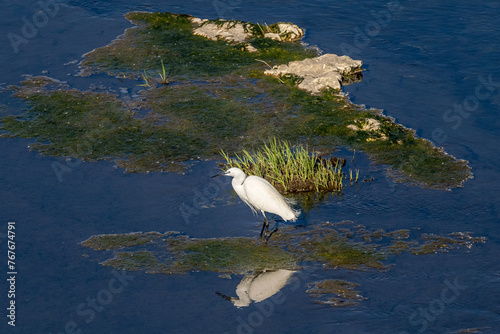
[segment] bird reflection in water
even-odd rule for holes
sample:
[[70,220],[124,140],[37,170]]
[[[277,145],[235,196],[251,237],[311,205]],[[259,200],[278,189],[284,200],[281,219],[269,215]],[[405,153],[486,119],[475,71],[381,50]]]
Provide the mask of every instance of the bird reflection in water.
[[230,301],[237,307],[248,307],[252,302],[260,302],[274,295],[282,289],[287,283],[295,271],[282,269],[281,270],[259,271],[252,274],[246,275],[238,285],[236,289],[236,293],[238,297],[230,297],[219,292],[215,292],[225,299]]

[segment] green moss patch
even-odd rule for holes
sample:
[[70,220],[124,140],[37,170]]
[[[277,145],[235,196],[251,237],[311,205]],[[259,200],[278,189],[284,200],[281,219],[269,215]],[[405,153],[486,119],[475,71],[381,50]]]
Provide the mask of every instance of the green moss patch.
[[194,25],[192,21],[192,16],[180,14],[132,12],[125,15],[126,18],[138,26],[127,30],[125,34],[108,46],[97,49],[85,55],[82,65],[85,74],[105,72],[115,75],[119,75],[123,73],[135,75],[145,70],[152,75],[158,73],[163,59],[166,69],[172,76],[186,78],[194,78],[225,75],[241,68],[255,63],[256,57],[271,63],[282,63],[294,60],[299,60],[315,55],[315,51],[311,49],[305,49],[300,42],[281,42],[261,37],[254,25],[248,26],[257,33],[252,43],[260,51],[253,53],[249,53],[243,44],[233,44],[223,40],[212,41],[204,37],[193,34]]
[[177,240],[168,243],[168,249],[177,255],[176,260],[171,264],[176,269],[182,268],[187,271],[197,270],[222,272],[226,273],[241,274],[258,270],[289,269],[293,269],[298,268],[297,259],[293,254],[271,244],[265,244],[249,238],[224,238],[220,239],[186,239],[181,241]]
[[[29,107],[24,115],[2,117],[1,129],[4,136],[16,136],[36,139],[32,147],[44,154],[81,158],[88,160],[112,159],[129,172],[139,172],[177,170],[181,162],[193,158],[217,158],[221,149],[231,155],[246,150],[261,148],[265,139],[272,137],[310,146],[334,149],[338,145],[365,151],[376,161],[390,166],[392,176],[399,180],[433,188],[446,189],[459,186],[472,175],[466,162],[450,156],[424,139],[416,137],[415,133],[375,110],[360,109],[333,90],[325,90],[317,95],[312,95],[296,87],[302,78],[286,75],[278,78],[264,75],[263,71],[275,65],[316,56],[318,51],[307,48],[299,41],[279,41],[264,37],[259,31],[272,32],[277,26],[247,25],[253,33],[248,42],[257,48],[257,52],[248,52],[244,45],[223,40],[212,40],[193,34],[194,25],[192,16],[168,13],[132,13],[125,16],[136,25],[109,45],[88,53],[82,62],[83,74],[106,72],[123,80],[136,80],[137,86],[147,82],[140,98],[125,103],[109,92],[79,91],[52,79],[41,77],[30,78],[14,88],[16,96],[25,99]],[[376,122],[377,128],[364,127],[370,122]]]
[[148,251],[138,251],[136,252],[122,252],[116,253],[114,258],[106,260],[102,264],[106,266],[110,266],[121,270],[138,271],[142,271],[151,272],[152,268],[156,268],[159,264],[159,260],[155,257],[155,253]]
[[358,284],[342,280],[330,279],[324,280],[312,283],[308,283],[308,288],[307,293],[316,298],[315,302],[319,304],[327,305],[335,307],[349,307],[358,305],[362,301],[366,299],[366,298],[362,296],[360,292],[355,289],[360,285]]
[[84,246],[95,250],[114,249],[130,247],[134,246],[143,245],[153,241],[165,235],[157,232],[149,232],[145,233],[139,232],[134,233],[124,234],[110,234],[97,236],[93,236],[86,240],[81,243],[83,247]]
[[419,237],[410,238],[411,234],[408,229],[388,232],[381,230],[370,231],[361,226],[357,226],[347,221],[334,224],[326,223],[300,230],[290,227],[282,229],[275,233],[268,244],[258,238],[246,238],[242,237],[201,239],[188,237],[175,232],[160,233],[156,232],[103,235],[96,235],[83,242],[82,246],[103,251],[121,249],[102,264],[133,270],[142,270],[152,273],[181,274],[193,271],[210,271],[231,274],[243,274],[256,271],[281,269],[296,270],[304,263],[317,263],[331,268],[360,269],[388,269],[384,263],[388,255],[401,253],[405,251],[415,254],[429,254],[448,251],[458,247],[471,248],[474,244],[486,242],[484,237],[472,237],[469,233],[454,233],[443,236],[423,234]]

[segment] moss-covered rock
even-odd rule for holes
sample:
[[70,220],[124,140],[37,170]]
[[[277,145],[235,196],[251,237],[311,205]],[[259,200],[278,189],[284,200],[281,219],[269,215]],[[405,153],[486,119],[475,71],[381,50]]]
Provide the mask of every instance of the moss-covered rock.
[[[313,95],[299,88],[304,79],[291,73],[272,78],[263,72],[271,67],[317,56],[317,50],[306,47],[294,37],[275,39],[268,35],[280,29],[279,25],[265,26],[247,23],[248,37],[243,44],[221,39],[213,40],[194,34],[193,30],[201,24],[186,14],[131,12],[125,16],[136,25],[106,47],[98,48],[87,54],[81,64],[83,75],[105,72],[124,80],[143,78],[146,84],[138,99],[124,102],[110,92],[78,91],[58,81],[44,77],[31,78],[14,87],[15,95],[26,100],[29,108],[24,115],[2,117],[1,129],[4,135],[37,139],[32,147],[44,154],[81,158],[89,160],[113,159],[130,172],[177,170],[182,161],[193,158],[215,158],[221,150],[231,153],[258,148],[270,136],[315,147],[333,147],[340,145],[365,151],[376,161],[390,166],[392,176],[399,180],[433,188],[446,189],[459,186],[471,176],[467,162],[454,158],[424,139],[416,137],[415,132],[398,124],[378,111],[362,109],[352,104],[335,89],[324,89]],[[249,43],[258,50],[249,53],[244,43]],[[368,123],[377,125],[376,129],[363,126]],[[342,73],[347,79],[353,73]]]

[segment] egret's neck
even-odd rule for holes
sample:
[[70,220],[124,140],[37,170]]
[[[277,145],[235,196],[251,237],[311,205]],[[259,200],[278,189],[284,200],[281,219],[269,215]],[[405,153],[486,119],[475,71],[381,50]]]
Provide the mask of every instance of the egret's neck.
[[235,190],[238,187],[242,187],[243,184],[246,178],[246,176],[244,173],[240,173],[242,174],[239,174],[234,177],[233,176],[232,185]]

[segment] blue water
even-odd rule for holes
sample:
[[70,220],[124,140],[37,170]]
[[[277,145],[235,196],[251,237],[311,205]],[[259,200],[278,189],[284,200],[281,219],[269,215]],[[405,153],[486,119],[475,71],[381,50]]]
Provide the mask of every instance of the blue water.
[[[111,268],[97,264],[107,256],[81,247],[79,243],[94,234],[177,230],[195,237],[254,236],[258,231],[258,223],[243,202],[227,203],[229,183],[216,183],[208,177],[218,168],[216,162],[193,161],[191,170],[185,174],[125,174],[111,162],[87,163],[43,156],[28,150],[29,140],[0,138],[0,201],[3,205],[0,214],[1,282],[0,287],[1,333],[369,333],[456,333],[462,329],[478,328],[477,333],[500,333],[499,197],[500,87],[499,3],[495,1],[403,1],[399,2],[363,1],[338,2],[320,1],[193,1],[143,2],[131,1],[65,1],[44,22],[39,2],[32,1],[4,3],[0,14],[2,87],[20,82],[23,74],[52,76],[83,90],[91,84],[117,85],[106,76],[76,77],[77,65],[68,63],[93,49],[107,44],[131,25],[122,17],[127,11],[136,10],[182,12],[205,18],[219,17],[264,22],[289,21],[307,29],[304,41],[327,52],[346,54],[364,62],[364,80],[344,88],[353,102],[380,109],[420,135],[444,147],[448,153],[469,161],[475,177],[453,191],[436,191],[393,182],[384,175],[384,167],[370,164],[366,156],[356,153],[356,164],[373,181],[345,191],[344,197],[330,199],[306,217],[308,224],[349,220],[372,229],[420,228],[419,232],[443,234],[459,231],[487,237],[487,243],[443,254],[391,256],[386,263],[393,264],[388,271],[357,271],[308,268],[283,289],[280,303],[262,303],[239,309],[215,294],[216,290],[232,296],[241,278],[223,279],[214,273],[196,272],[180,276],[153,275],[131,271],[119,280]],[[307,283],[327,278],[342,279],[360,284],[359,291],[367,299],[355,307],[336,308],[315,304],[307,292]],[[7,325],[6,244],[7,221],[15,221],[17,246],[16,327]],[[22,36],[23,17],[32,22],[38,18],[39,28],[15,48],[8,37],[10,32]],[[178,208],[193,204],[200,192],[213,190],[209,205],[186,217]],[[1,114],[21,114],[24,105],[4,92],[0,93]],[[66,167],[58,179],[53,166]],[[92,309],[93,298],[104,302]]]

